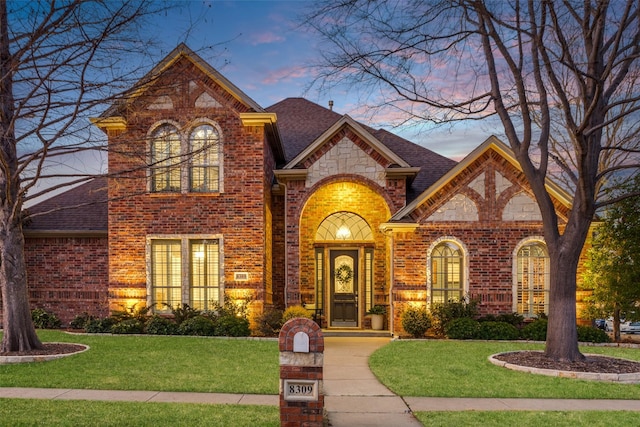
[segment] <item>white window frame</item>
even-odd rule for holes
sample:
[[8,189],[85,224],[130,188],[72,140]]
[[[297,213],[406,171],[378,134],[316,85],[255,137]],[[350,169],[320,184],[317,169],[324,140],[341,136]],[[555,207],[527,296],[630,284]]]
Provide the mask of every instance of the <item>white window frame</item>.
[[[154,194],[218,194],[224,192],[224,135],[220,126],[215,121],[205,118],[197,118],[189,123],[187,126],[181,126],[178,122],[171,120],[164,120],[154,123],[147,132],[148,162],[150,165],[152,161],[152,152],[151,148],[154,140],[153,136],[156,130],[164,125],[168,125],[172,126],[176,129],[180,142],[180,161],[178,165],[180,169],[180,191],[154,191],[153,186],[153,175],[154,167],[147,168],[147,192]],[[189,157],[189,153],[191,142],[190,140],[191,134],[196,128],[203,125],[212,126],[218,134],[218,161],[216,166],[218,167],[218,189],[214,191],[191,191],[190,174],[192,163]]]
[[[547,254],[545,266],[545,281],[544,290],[545,294],[544,309],[544,313],[548,315],[549,299],[550,260],[549,259],[548,248],[544,239],[542,236],[532,236],[524,239],[519,242],[514,249],[512,257],[513,261],[512,278],[513,282],[512,289],[512,309],[514,313],[518,313],[518,293],[519,289],[518,264],[518,254],[523,247],[534,244],[539,244],[543,246]],[[535,317],[535,314],[530,313],[519,313],[526,317]]]
[[468,250],[465,244],[457,238],[452,236],[444,236],[435,240],[429,247],[427,254],[427,305],[429,306],[433,303],[432,292],[433,287],[432,278],[432,254],[436,247],[443,243],[449,242],[458,246],[462,253],[462,259],[461,274],[463,275],[462,280],[462,298],[469,294],[469,261]]
[[[149,235],[146,239],[146,271],[147,305],[150,306],[154,303],[154,296],[152,256],[152,245],[154,241],[180,241],[181,249],[181,298],[180,305],[185,304],[191,305],[191,257],[190,255],[191,243],[195,241],[217,241],[219,254],[218,279],[218,290],[219,304],[224,304],[225,285],[224,280],[224,243],[222,234],[201,234],[185,235],[159,234],[157,235]],[[166,313],[171,311],[166,307],[154,306],[152,311]]]

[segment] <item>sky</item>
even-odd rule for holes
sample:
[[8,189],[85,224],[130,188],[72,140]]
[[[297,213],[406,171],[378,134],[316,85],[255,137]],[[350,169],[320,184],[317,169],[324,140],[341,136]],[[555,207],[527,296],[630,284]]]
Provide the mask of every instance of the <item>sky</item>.
[[[149,59],[148,72],[180,43],[184,43],[262,107],[266,108],[288,97],[302,97],[326,107],[332,100],[334,112],[349,115],[356,120],[374,128],[384,128],[437,153],[459,161],[496,131],[487,124],[477,122],[457,124],[455,128],[448,126],[434,128],[427,125],[402,128],[384,126],[390,122],[387,115],[368,112],[359,100],[364,88],[320,90],[312,84],[316,75],[311,65],[319,61],[321,40],[303,24],[303,18],[313,4],[313,0],[229,0],[154,0],[158,6],[170,5],[168,12],[147,19],[141,37],[152,36],[156,45],[144,58]],[[107,157],[85,153],[48,162],[48,174],[67,173],[94,174],[105,173]],[[40,191],[65,180],[40,180],[31,194],[35,195]],[[60,189],[28,201],[28,207],[65,189]]]
[[[378,121],[366,114],[358,100],[358,92],[355,88],[347,92],[343,90],[319,91],[314,87],[310,88],[315,76],[311,64],[318,61],[320,40],[302,24],[304,13],[313,2],[305,0],[274,1],[270,0],[242,0],[230,1],[193,0],[173,2],[175,9],[151,23],[158,31],[161,49],[159,61],[182,41],[260,105],[265,108],[287,97],[303,97],[324,106],[332,99],[335,112],[349,115],[359,121],[375,128],[383,127],[385,120]],[[479,145],[495,131],[478,122],[471,124],[460,124],[452,129],[449,125],[434,129],[426,126],[406,128],[386,128],[392,132],[452,159],[459,160]]]

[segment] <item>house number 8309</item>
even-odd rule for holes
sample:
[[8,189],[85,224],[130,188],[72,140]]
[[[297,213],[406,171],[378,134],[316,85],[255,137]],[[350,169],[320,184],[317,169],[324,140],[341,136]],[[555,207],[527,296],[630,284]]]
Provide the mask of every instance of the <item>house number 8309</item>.
[[289,384],[289,391],[288,395],[312,395],[313,393],[313,385],[311,384],[306,385],[298,384]]

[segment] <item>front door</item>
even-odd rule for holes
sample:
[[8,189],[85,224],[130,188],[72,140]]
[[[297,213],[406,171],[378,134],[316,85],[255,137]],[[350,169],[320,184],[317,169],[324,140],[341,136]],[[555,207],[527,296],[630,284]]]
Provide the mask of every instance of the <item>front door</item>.
[[330,301],[331,307],[330,316],[331,320],[330,325],[334,327],[358,327],[358,250],[330,250]]

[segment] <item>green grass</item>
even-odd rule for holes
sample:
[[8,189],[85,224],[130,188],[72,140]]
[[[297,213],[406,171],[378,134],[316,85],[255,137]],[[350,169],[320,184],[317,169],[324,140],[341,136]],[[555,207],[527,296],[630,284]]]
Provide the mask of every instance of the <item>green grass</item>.
[[[377,350],[370,359],[369,363],[372,370],[379,380],[395,393],[402,396],[523,398],[640,399],[640,385],[631,385],[550,377],[517,372],[493,365],[487,360],[489,355],[500,352],[524,349],[542,349],[542,345],[501,342],[419,341],[395,341]],[[597,347],[585,347],[580,350],[589,353],[596,353],[636,360],[640,360],[640,351],[636,349]]]
[[488,411],[484,412],[472,411],[463,411],[459,412],[419,412],[414,415],[426,426],[433,427],[445,427],[454,426],[458,427],[473,426],[493,427],[514,426],[524,427],[531,426],[578,427],[577,426],[593,427],[632,426],[638,424],[638,412],[610,411],[551,411],[547,412],[531,411]]
[[54,341],[80,343],[90,345],[90,351],[44,363],[0,365],[0,387],[29,387],[95,389],[175,391],[262,394],[278,394],[279,363],[278,358],[278,343],[274,341],[166,336],[125,336],[71,335],[58,331],[37,331],[42,340],[46,342]]
[[0,425],[10,419],[10,426],[186,426],[202,425],[219,426],[279,426],[279,409],[275,406],[224,405],[126,402],[101,402],[46,400],[0,399]]

